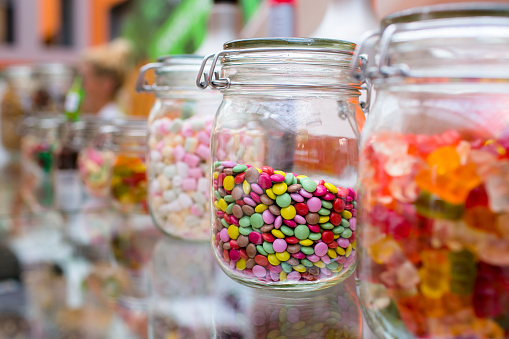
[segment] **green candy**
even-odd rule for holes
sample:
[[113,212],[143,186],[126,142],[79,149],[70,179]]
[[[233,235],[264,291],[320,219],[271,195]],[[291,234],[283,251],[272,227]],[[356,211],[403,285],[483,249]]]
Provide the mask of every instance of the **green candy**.
[[308,236],[310,240],[316,241],[317,240],[321,239],[321,233],[310,233],[310,235]]
[[333,234],[337,235],[342,233],[345,229],[343,226],[338,226],[336,227],[332,230]]
[[225,201],[231,203],[236,201],[232,198],[232,196],[230,195],[226,195],[224,198]]
[[327,268],[331,270],[332,270],[336,269],[339,265],[338,262],[334,261],[326,265],[326,269]]
[[354,209],[358,208],[357,207],[357,202],[355,201],[350,202],[352,203]]
[[264,249],[262,245],[258,245],[256,246],[258,253],[259,253],[265,256],[269,255],[268,254]]
[[283,224],[280,228],[281,232],[286,235],[289,236],[293,236],[294,234],[294,230],[288,226],[284,225]]
[[307,255],[311,255],[314,254],[314,249],[312,247],[302,246],[301,247],[301,252],[302,252]]
[[326,223],[320,224],[320,227],[324,229],[330,230],[334,228],[334,225],[332,223],[328,222]]
[[331,211],[330,210],[325,208],[321,208],[318,212],[319,215],[324,215],[322,216],[330,215]]
[[299,240],[303,240],[307,238],[310,234],[310,232],[309,228],[305,225],[298,225],[295,229],[294,231],[295,237],[299,239]]
[[275,252],[273,248],[272,243],[265,241],[264,241],[262,245],[264,250],[268,253],[271,254],[275,253]]
[[221,217],[221,222],[224,227],[228,228],[230,226],[223,217],[222,219]]
[[230,215],[232,214],[232,209],[235,204],[236,203],[230,203],[227,207],[226,209],[226,213]]
[[347,219],[343,218],[341,222],[341,226],[346,227],[346,228],[350,227],[349,221]]
[[291,273],[293,270],[292,266],[286,262],[281,262],[281,266],[284,272],[289,273]]
[[239,165],[234,166],[232,170],[237,173],[243,172],[247,170],[247,166],[242,164],[237,164]]
[[218,201],[222,199],[222,198],[218,191],[216,191],[218,190],[214,191],[214,195]]
[[308,178],[302,178],[301,180],[300,178],[300,182],[305,191],[312,193],[316,191],[317,185],[314,181]]
[[312,267],[313,265],[313,263],[307,259],[303,259],[299,262],[301,262],[301,264],[307,267]]
[[324,200],[322,200],[321,203],[322,203],[322,207],[330,210],[331,208],[332,210],[333,204],[331,202]]
[[213,166],[214,168],[214,169],[221,165],[221,161],[215,161]]
[[276,202],[279,207],[283,208],[288,207],[291,203],[291,196],[287,193],[283,193],[283,194],[276,197]]
[[297,178],[295,176],[292,181],[292,184],[297,184],[298,182]]
[[240,234],[248,236],[252,231],[253,233],[253,231],[252,227],[239,227],[239,232]]
[[341,237],[344,238],[350,238],[352,235],[352,231],[350,229],[346,229],[341,233]]
[[247,227],[251,226],[250,217],[248,216],[243,216],[239,221],[239,225],[242,227]]
[[292,173],[287,173],[285,177],[284,183],[285,182],[288,186],[292,184],[293,184],[294,176]]
[[[261,228],[264,224],[262,214],[258,213],[254,213],[250,218],[250,223],[253,228]],[[239,222],[240,224],[240,221]]]

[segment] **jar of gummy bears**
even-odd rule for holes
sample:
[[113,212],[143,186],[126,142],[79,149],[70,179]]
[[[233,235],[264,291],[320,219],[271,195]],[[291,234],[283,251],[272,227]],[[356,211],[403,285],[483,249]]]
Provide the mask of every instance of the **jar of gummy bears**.
[[[356,44],[345,41],[322,39],[278,38],[231,41],[224,45],[224,50],[215,55],[209,71],[196,80],[200,87],[210,86],[223,92],[223,100],[212,127],[211,148],[212,163],[211,208],[212,242],[215,254],[223,270],[232,278],[247,285],[288,289],[316,289],[337,283],[348,277],[355,267],[356,191],[358,148],[357,140],[364,116],[359,104],[360,84],[351,77],[348,70]],[[215,72],[219,58],[222,64],[221,72]]]
[[[187,55],[178,55],[159,58],[158,62],[146,65],[141,68],[137,86],[139,92],[155,92],[156,100],[148,118],[148,153],[147,157],[148,179],[148,204],[155,224],[166,234],[189,240],[205,240],[209,238],[209,183],[210,153],[209,146],[212,121],[220,103],[220,95],[215,91],[201,91],[195,87],[196,74],[200,68],[202,57]],[[155,85],[144,85],[145,73],[151,69],[155,70]]]
[[148,213],[148,207],[146,201],[146,193],[147,183],[145,157],[147,132],[146,121],[142,119],[128,119],[115,121],[101,127],[89,146],[84,149],[80,153],[78,164],[81,178],[87,190],[92,196],[101,198],[110,197],[115,207],[125,214]]
[[506,338],[509,334],[509,120],[509,5],[477,3],[420,8],[394,14],[384,19],[378,41],[373,37],[378,55],[373,55],[365,73],[375,85],[377,96],[362,138],[359,169],[361,214],[359,275],[361,300],[368,323],[382,338]]

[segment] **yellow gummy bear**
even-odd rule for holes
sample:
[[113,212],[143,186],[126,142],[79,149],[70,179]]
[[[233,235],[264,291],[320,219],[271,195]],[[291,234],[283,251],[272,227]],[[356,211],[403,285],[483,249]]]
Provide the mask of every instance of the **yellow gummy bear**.
[[423,267],[419,269],[419,275],[421,279],[420,290],[423,295],[429,298],[441,298],[445,293],[449,292],[450,286],[450,267],[447,252],[442,250],[428,250],[421,253]]

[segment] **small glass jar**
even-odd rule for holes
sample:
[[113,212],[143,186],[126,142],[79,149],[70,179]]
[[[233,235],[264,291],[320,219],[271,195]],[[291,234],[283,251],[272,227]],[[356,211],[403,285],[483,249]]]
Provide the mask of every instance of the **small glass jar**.
[[22,155],[21,159],[23,180],[20,188],[23,201],[31,212],[41,212],[46,209],[54,207],[54,153],[58,146],[58,132],[61,119],[52,117],[44,117],[29,117],[24,120],[22,126],[22,132],[21,147]]
[[382,338],[506,338],[509,334],[507,323],[509,316],[509,288],[507,282],[509,271],[509,77],[509,5],[477,3],[420,8],[391,15],[383,20],[375,55],[369,59],[377,61],[368,67],[365,74],[373,81],[378,93],[362,138],[359,172],[361,188],[359,200],[362,207],[359,246],[360,257],[358,271],[361,301],[366,318],[372,329]]
[[15,152],[20,150],[20,141],[21,139],[19,127],[24,117],[28,116],[31,111],[31,96],[33,91],[32,68],[29,66],[12,66],[4,70],[3,74],[7,84],[7,88],[2,97],[0,105],[1,119],[1,130],[0,134],[2,139],[2,144],[5,149],[10,152]]
[[[235,280],[252,286],[288,289],[316,289],[337,283],[349,276],[355,267],[356,192],[352,187],[356,185],[358,149],[357,140],[364,118],[358,99],[361,84],[352,79],[348,70],[355,47],[353,43],[337,40],[289,38],[285,39],[259,39],[234,41],[224,44],[225,50],[216,54],[205,82],[200,82],[201,73],[197,81],[200,87],[212,86],[221,90],[224,98],[212,127],[211,147],[213,180],[211,189],[212,239],[215,254],[223,270]],[[220,57],[222,63],[221,78],[215,72],[215,65]]]
[[[167,234],[190,240],[205,240],[209,238],[209,216],[208,196],[210,157],[210,131],[213,118],[220,103],[220,96],[214,91],[199,91],[195,85],[195,77],[200,67],[202,58],[197,56],[181,55],[160,58],[157,63],[149,64],[141,69],[137,87],[138,91],[154,91],[157,98],[148,118],[148,149],[147,164],[149,180],[148,199],[151,214],[157,227]],[[155,69],[156,79],[153,86],[143,85],[144,73],[150,69]]]
[[36,88],[33,97],[33,111],[41,113],[61,115],[64,111],[65,101],[65,97],[72,83],[74,76],[74,70],[69,66],[59,63],[42,63],[34,66],[34,79]]

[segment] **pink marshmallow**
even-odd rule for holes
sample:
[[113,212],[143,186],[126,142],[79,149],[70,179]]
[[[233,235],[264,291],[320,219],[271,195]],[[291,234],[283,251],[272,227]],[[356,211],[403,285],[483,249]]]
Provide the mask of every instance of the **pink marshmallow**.
[[198,156],[199,156],[204,160],[208,160],[210,156],[210,151],[208,147],[202,144],[200,144],[197,148],[195,152]]
[[185,152],[184,148],[180,145],[177,145],[173,150],[173,155],[176,161],[182,161],[183,157],[184,159]]
[[182,189],[185,191],[189,191],[196,190],[196,187],[197,183],[195,178],[184,178],[186,179],[182,179]]
[[211,145],[210,144],[210,135],[203,131],[201,131],[197,134],[197,138],[200,142],[201,143],[207,146]]
[[190,211],[193,215],[197,216],[201,216],[203,214],[199,208],[195,205],[192,205]]
[[198,178],[196,179],[203,177],[203,173],[201,169],[202,168],[196,167],[194,168],[190,168],[188,171],[188,176],[192,178]]
[[162,140],[158,142],[156,146],[156,148],[158,151],[162,151],[162,150],[165,146],[164,140],[163,142]]
[[182,129],[181,132],[182,135],[186,137],[188,137],[192,136],[194,132],[193,131],[190,124],[185,124]]
[[188,153],[183,157],[183,161],[191,167],[197,167],[200,162],[200,158],[196,155]]

